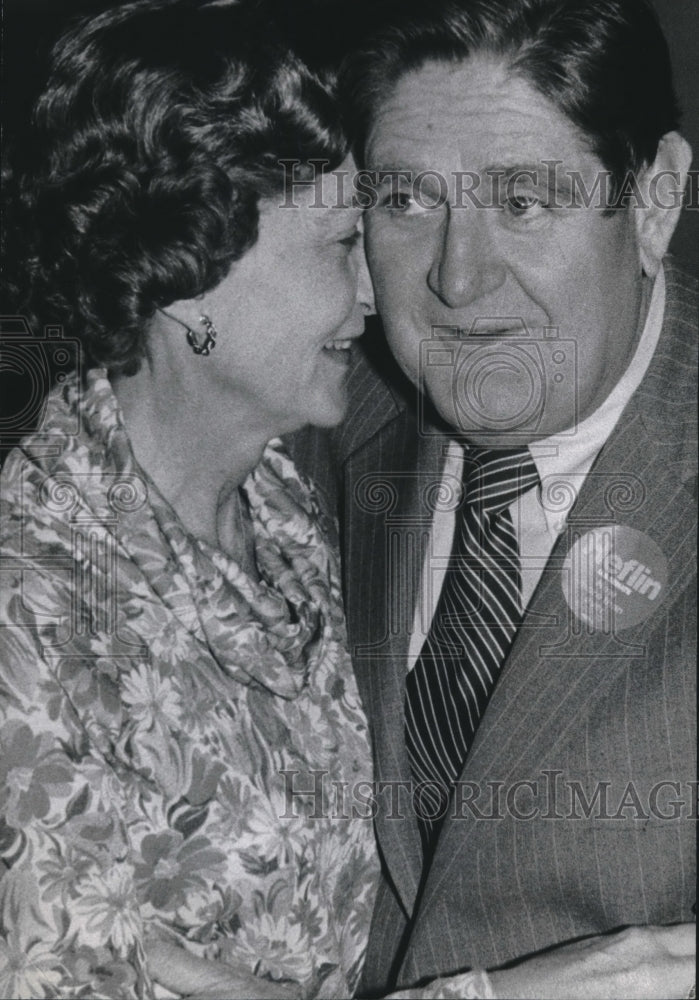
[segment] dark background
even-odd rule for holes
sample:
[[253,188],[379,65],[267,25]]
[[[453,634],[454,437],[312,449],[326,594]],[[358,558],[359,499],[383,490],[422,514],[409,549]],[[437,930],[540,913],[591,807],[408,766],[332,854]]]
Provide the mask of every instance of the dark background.
[[[115,5],[109,0],[3,0],[3,114],[6,136],[12,136],[27,118],[37,80],[41,75],[43,61],[49,45],[66,21],[77,14],[97,11]],[[653,0],[668,39],[674,66],[677,91],[683,111],[682,130],[695,152],[693,170],[699,169],[699,22],[699,0]],[[671,249],[681,258],[684,265],[696,273],[699,269],[696,249],[699,245],[699,209],[684,209]],[[338,28],[340,32],[351,16],[352,0],[325,0],[317,5],[325,24],[331,21],[330,13],[335,5],[338,12]]]
[[[699,0],[653,0],[663,26],[672,57],[677,91],[683,113],[681,130],[695,152],[691,170],[699,170]],[[671,248],[694,274],[698,272],[697,249],[699,245],[699,208],[683,211]]]

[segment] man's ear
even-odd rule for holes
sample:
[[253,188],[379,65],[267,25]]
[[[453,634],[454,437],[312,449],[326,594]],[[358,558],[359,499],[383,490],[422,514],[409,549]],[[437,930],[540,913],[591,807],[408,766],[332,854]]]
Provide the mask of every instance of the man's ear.
[[656,157],[653,163],[644,170],[639,180],[639,186],[646,204],[635,209],[635,222],[641,262],[644,272],[651,277],[655,277],[679,219],[688,172],[692,157],[691,146],[675,131],[665,134],[660,140]]

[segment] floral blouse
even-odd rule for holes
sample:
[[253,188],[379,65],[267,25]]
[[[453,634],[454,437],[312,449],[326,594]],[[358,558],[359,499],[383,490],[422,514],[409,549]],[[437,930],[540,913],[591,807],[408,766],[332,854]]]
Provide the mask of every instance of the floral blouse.
[[135,460],[105,371],[92,370],[83,385],[71,377],[50,396],[42,428],[11,453],[2,474],[2,570],[0,648],[1,786],[0,844],[6,869],[0,885],[0,997],[158,997],[144,954],[144,934],[154,932],[205,958],[220,959],[265,979],[295,983],[300,998],[351,996],[359,978],[373,904],[377,866],[371,824],[337,802],[341,784],[372,780],[367,727],[347,654],[332,529],[278,441],[270,443],[244,487],[251,510],[261,582],[251,580],[228,556],[191,536]]

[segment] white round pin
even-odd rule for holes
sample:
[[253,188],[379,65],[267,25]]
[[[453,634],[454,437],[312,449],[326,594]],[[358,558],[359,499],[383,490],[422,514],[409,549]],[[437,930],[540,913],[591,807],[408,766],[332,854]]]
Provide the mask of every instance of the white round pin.
[[625,525],[604,525],[588,531],[574,542],[565,559],[562,571],[562,587],[567,603],[577,618],[596,631],[615,632],[629,628],[646,620],[662,603],[667,587],[667,560],[660,548],[647,534]]

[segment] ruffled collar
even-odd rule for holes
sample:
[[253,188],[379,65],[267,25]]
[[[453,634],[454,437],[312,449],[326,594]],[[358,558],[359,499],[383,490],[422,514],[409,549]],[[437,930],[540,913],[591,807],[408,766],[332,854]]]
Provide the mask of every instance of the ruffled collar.
[[111,531],[118,544],[119,574],[133,573],[135,587],[163,604],[208,651],[223,672],[243,684],[254,683],[283,698],[296,698],[325,654],[328,642],[344,642],[338,568],[315,496],[277,440],[269,442],[258,465],[243,484],[251,512],[260,581],[252,579],[229,555],[189,535],[175,512],[134,457],[118,404],[104,369],[89,370],[83,385],[72,378],[51,398],[44,423],[54,432],[79,426],[78,434],[66,433],[66,445],[50,471],[55,481],[69,484],[75,495],[74,519],[111,516]]

